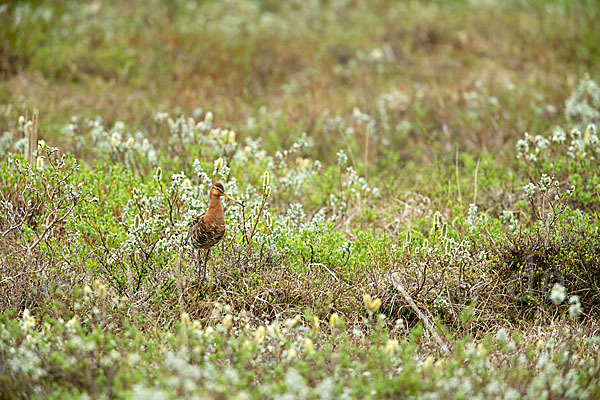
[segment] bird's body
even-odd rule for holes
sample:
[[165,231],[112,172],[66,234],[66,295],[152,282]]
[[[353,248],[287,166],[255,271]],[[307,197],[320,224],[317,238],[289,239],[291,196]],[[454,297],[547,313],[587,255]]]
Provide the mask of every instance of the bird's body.
[[[192,222],[189,229],[188,238],[193,247],[198,250],[198,272],[204,280],[206,270],[206,266],[211,248],[221,240],[225,233],[226,227],[225,228],[224,209],[219,197],[224,196],[233,201],[242,205],[224,192],[223,184],[216,183],[211,186],[208,209],[201,215],[195,218]],[[207,251],[203,262],[202,260],[202,252]]]
[[211,197],[208,210],[201,215],[195,218],[190,226],[190,240],[193,247],[197,249],[201,249],[205,250],[210,248],[220,241],[224,235],[226,228],[225,229],[224,212],[223,207],[218,198],[213,202]]

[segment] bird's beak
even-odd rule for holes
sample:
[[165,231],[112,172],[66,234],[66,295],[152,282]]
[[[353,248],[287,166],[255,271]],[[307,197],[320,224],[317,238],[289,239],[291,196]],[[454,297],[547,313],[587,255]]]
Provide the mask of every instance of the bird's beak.
[[227,194],[223,192],[223,195],[227,198],[235,203],[237,203],[239,205],[244,206],[244,204],[234,199],[230,196]]

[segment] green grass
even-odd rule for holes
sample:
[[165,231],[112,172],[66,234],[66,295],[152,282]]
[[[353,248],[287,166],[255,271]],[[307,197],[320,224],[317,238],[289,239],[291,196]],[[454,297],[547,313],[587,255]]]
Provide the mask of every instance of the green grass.
[[[269,2],[155,2],[101,3],[10,2],[0,9],[0,398],[139,397],[154,391],[166,398],[382,398],[415,397],[537,398],[541,397],[594,398],[598,396],[598,310],[600,295],[599,167],[600,79],[597,73],[599,35],[594,28],[600,9],[593,1],[427,2]],[[226,203],[227,236],[212,250],[210,280],[198,281],[193,252],[184,242],[190,220],[205,209],[209,184],[217,179],[245,208]],[[27,144],[35,134],[44,141],[29,155]],[[329,324],[333,314],[341,323]]]

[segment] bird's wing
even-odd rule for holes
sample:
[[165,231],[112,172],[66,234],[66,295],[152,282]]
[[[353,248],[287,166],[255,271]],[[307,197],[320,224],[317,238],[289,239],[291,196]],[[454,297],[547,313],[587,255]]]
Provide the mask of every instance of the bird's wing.
[[191,225],[194,225],[200,223],[203,219],[206,213],[206,211],[201,214],[193,218]]
[[203,222],[203,218],[206,213],[206,211],[203,212],[203,213],[194,217],[189,225],[188,234],[184,243],[185,244],[187,244],[191,236],[195,229],[197,229],[198,225],[202,223]]

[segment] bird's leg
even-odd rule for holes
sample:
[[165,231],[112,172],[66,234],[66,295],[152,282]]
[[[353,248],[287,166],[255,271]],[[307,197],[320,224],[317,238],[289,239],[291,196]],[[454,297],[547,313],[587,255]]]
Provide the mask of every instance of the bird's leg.
[[210,249],[211,248],[207,249],[204,261],[204,273],[206,272],[207,264],[209,259],[210,253]]
[[198,249],[197,254],[197,271],[199,280],[203,280],[203,275],[204,267],[202,258],[201,249]]

